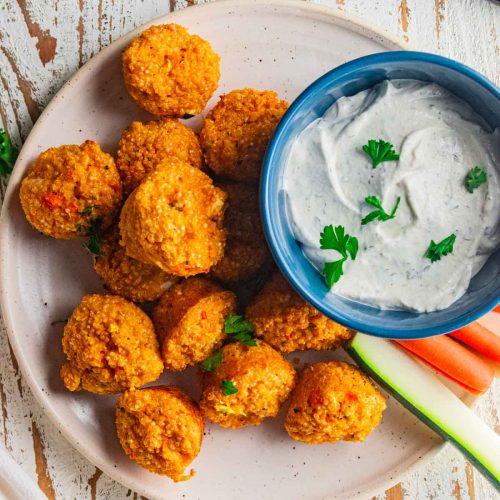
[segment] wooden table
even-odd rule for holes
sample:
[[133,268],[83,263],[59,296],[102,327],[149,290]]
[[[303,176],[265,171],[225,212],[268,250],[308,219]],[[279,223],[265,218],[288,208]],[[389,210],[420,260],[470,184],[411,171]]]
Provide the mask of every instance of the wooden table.
[[[193,0],[141,0],[0,0],[0,120],[16,144],[21,144],[46,104],[76,69],[105,46],[133,28],[170,11],[192,5]],[[102,499],[137,498],[137,494],[118,484],[98,470],[70,446],[43,414],[19,372],[17,364],[9,345],[4,327],[0,321],[0,439],[15,458],[49,498],[66,499]],[[408,41],[415,49],[438,53],[455,58],[479,70],[498,84],[500,80],[499,61],[500,47],[496,37],[500,25],[500,6],[487,0],[322,0],[323,4],[357,15]],[[385,493],[385,499],[493,499],[498,497],[493,488],[453,449],[449,448],[430,464],[413,473]],[[500,385],[498,381],[477,407],[477,413],[500,433]],[[1,179],[0,194],[4,193],[6,181]]]

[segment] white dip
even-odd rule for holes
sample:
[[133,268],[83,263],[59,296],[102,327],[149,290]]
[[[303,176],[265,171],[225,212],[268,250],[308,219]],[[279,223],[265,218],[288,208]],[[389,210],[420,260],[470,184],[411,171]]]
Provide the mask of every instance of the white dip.
[[[384,81],[371,89],[337,101],[322,118],[315,121],[300,134],[293,146],[285,169],[284,180],[288,211],[295,237],[301,243],[306,256],[321,273],[326,261],[338,260],[340,256],[336,251],[319,249],[320,234],[327,225],[343,225],[348,234],[358,237],[359,249],[356,260],[348,259],[343,266],[344,274],[332,289],[333,293],[386,309],[402,309],[422,312],[444,309],[463,295],[472,279],[500,243],[500,132],[488,133],[482,119],[465,103],[438,85],[412,80]],[[400,154],[400,160],[384,162],[374,169],[370,158],[361,149],[370,139],[382,139],[393,144],[395,152]],[[394,219],[382,222],[377,220],[362,226],[361,219],[375,209],[363,200],[370,195],[377,196],[388,213],[392,210],[398,196],[402,198]],[[438,243],[452,233],[456,235],[453,252],[434,262],[424,256],[431,240]],[[476,165],[487,171],[488,180],[470,194],[463,183],[468,173]]]

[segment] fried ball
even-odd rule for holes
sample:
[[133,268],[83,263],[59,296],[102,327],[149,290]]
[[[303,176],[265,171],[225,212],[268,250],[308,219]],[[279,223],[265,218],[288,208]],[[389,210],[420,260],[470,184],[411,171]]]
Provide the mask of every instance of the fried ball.
[[256,336],[261,337],[275,348],[283,352],[289,352],[297,350],[323,350],[336,348],[352,337],[353,332],[347,328],[329,319],[300,297],[291,287],[278,271],[271,279],[253,301],[246,309],[246,317],[254,324]]
[[185,476],[184,471],[199,453],[203,437],[204,423],[197,405],[184,393],[175,386],[158,386],[139,390],[128,391],[121,395],[116,405],[116,424],[117,434],[121,445],[128,457],[146,469],[157,474],[168,476],[177,482],[187,480],[195,474],[193,469]]
[[180,371],[191,365],[195,365],[205,359],[219,347],[225,337],[224,326],[225,317],[236,311],[236,301],[235,296],[232,292],[223,290],[220,286],[206,278],[198,277],[192,277],[171,288],[162,296],[158,305],[155,309],[153,317],[154,324],[162,345],[162,354],[166,368],[172,371]]
[[21,183],[20,194],[21,205],[30,224],[36,229],[46,235],[59,239],[69,239],[87,235],[96,228],[105,229],[110,226],[121,204],[122,198],[122,185],[113,157],[102,151],[97,143],[89,140],[80,145],[65,145],[48,149],[38,156]]
[[135,121],[124,131],[120,140],[117,156],[117,165],[122,181],[125,194],[130,194],[142,181],[147,174],[153,171],[164,158],[173,157],[198,168],[202,167],[202,157],[201,148],[197,137],[192,129],[174,119],[164,119],[143,123]]
[[177,117],[200,114],[217,87],[220,76],[220,58],[212,49],[210,43],[195,35],[191,35],[184,27],[174,24],[151,26],[134,40],[124,52],[122,58],[122,66],[125,84],[131,96],[140,107],[155,115]]
[[222,361],[213,372],[205,372],[203,383],[203,391],[200,403],[200,407],[204,416],[224,427],[235,428],[250,425],[259,425],[264,418],[276,416],[280,408],[295,385],[296,373],[292,365],[279,353],[262,341],[257,341],[257,346],[248,346],[241,342],[235,342],[228,344],[222,348]]
[[83,389],[98,394],[110,394],[137,387],[156,380],[161,375],[163,368],[158,342],[151,320],[141,309],[121,297],[109,295],[86,295],[71,315],[65,327],[62,342],[63,350],[69,360],[61,369],[60,374],[65,386],[71,391]]
[[222,96],[219,102],[208,114],[204,122],[200,135],[200,139],[206,163],[218,175],[239,181],[250,182],[255,182],[259,180],[264,153],[278,123],[288,106],[288,102],[279,100],[276,93],[272,91],[260,91],[248,89],[236,90]]
[[222,282],[233,283],[251,279],[261,271],[270,267],[272,263],[272,258],[268,249],[262,229],[259,211],[258,192],[256,187],[247,184],[228,182],[220,186],[228,195],[228,204],[225,214],[224,223],[227,233],[227,240],[224,255],[220,262],[212,268],[212,275]]
[[168,160],[159,165],[157,169],[146,177],[139,187],[129,196],[122,210],[119,224],[122,244],[127,255],[143,262],[157,265],[167,273],[179,276],[188,276],[207,272],[222,258],[225,241],[225,231],[223,227],[223,216],[227,194],[215,187],[209,177],[198,169],[177,160]]
[[100,246],[100,254],[94,259],[94,269],[111,292],[132,301],[137,302],[153,301],[159,298],[165,290],[178,280],[176,276],[169,275],[156,266],[138,261],[126,255],[123,247],[119,244],[120,236],[117,226],[113,226],[101,239]]
[[303,370],[296,387],[292,394],[291,402],[285,420],[285,427],[289,435],[296,440],[313,444],[328,442],[334,443],[339,440],[352,441],[363,441],[376,427],[382,418],[382,414],[386,407],[385,399],[366,376],[353,365],[342,362],[326,362],[308,366]]

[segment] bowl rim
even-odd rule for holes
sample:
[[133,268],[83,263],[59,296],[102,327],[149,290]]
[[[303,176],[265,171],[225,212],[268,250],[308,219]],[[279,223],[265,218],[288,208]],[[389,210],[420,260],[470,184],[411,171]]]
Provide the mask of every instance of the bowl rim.
[[[278,236],[275,229],[276,224],[270,215],[271,207],[277,202],[270,181],[272,167],[276,154],[276,149],[281,145],[288,126],[309,96],[331,86],[333,80],[346,76],[372,63],[392,63],[418,61],[434,64],[460,73],[475,81],[492,94],[496,99],[500,100],[500,88],[479,72],[462,63],[440,55],[418,51],[399,50],[372,54],[349,61],[332,69],[307,86],[292,103],[281,119],[269,144],[264,158],[260,186],[259,200],[263,229],[270,249],[278,268],[299,295],[328,317],[354,330],[378,337],[399,339],[422,338],[448,333],[463,327],[484,315],[500,304],[500,293],[483,304],[474,308],[470,313],[448,321],[443,325],[424,327],[410,331],[396,326],[384,328],[368,324],[341,313],[321,299],[298,279],[290,266],[284,262]],[[440,313],[444,310],[427,313],[414,313],[418,315]]]

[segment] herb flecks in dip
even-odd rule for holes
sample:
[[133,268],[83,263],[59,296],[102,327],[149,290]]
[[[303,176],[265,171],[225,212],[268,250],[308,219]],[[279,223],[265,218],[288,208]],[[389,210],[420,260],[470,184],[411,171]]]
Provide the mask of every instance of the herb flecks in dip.
[[[383,308],[412,310],[422,312],[444,309],[463,295],[473,277],[499,245],[500,197],[500,133],[487,133],[487,125],[468,105],[438,85],[411,80],[384,81],[371,89],[337,101],[326,113],[303,131],[293,145],[285,172],[284,182],[290,220],[296,238],[302,245],[306,256],[321,273],[326,263],[339,260],[338,251],[320,249],[320,234],[327,225],[343,225],[346,233],[355,234],[360,242],[356,260],[345,260],[342,276],[332,287],[334,293]],[[399,156],[399,160],[383,161],[375,168],[363,146],[381,138],[390,142]],[[395,217],[378,219],[365,224],[360,223],[375,208],[365,201],[367,197],[376,197],[384,211],[390,212],[400,198]],[[451,234],[455,235],[453,250],[442,254],[443,258],[433,261],[425,255],[431,242],[440,243]],[[467,186],[468,175],[477,164],[487,175],[487,181],[475,183],[473,193]]]

